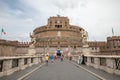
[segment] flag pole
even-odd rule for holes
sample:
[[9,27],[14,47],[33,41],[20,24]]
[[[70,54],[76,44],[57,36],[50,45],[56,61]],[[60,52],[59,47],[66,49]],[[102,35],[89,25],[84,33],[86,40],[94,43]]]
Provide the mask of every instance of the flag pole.
[[114,36],[114,30],[112,26],[112,36]]
[[2,39],[2,30],[1,28],[0,35],[0,39]]

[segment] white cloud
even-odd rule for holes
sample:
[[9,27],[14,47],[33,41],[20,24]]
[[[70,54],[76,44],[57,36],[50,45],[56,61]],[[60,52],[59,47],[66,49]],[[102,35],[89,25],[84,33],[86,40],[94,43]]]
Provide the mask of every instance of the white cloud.
[[26,21],[24,22],[30,22],[34,21],[30,18],[28,18],[24,20]]
[[[119,6],[120,0],[20,0],[20,1],[22,5],[21,8],[23,9],[10,9],[9,6],[10,5],[2,4],[4,6],[0,8],[0,22],[1,26],[5,26],[5,28],[11,35],[11,33],[15,34],[16,32],[19,34],[16,35],[20,36],[19,39],[28,39],[29,35],[24,36],[24,34],[29,34],[29,32],[33,31],[36,27],[44,25],[48,24],[47,23],[47,19],[51,16],[55,16],[58,14],[62,15],[63,16],[68,16],[68,17],[70,20],[70,24],[75,25],[81,26],[82,27],[86,30],[88,31],[90,40],[106,40],[107,35],[108,36],[111,36],[112,32],[111,33],[112,26],[114,29],[115,35],[119,35],[120,33],[119,28],[120,30],[120,15],[119,17],[120,11],[120,4]],[[23,37],[22,37],[19,35],[21,32]]]

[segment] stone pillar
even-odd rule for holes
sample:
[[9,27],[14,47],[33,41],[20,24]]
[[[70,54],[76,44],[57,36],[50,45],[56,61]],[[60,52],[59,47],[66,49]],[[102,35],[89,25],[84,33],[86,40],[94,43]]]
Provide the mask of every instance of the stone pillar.
[[90,47],[89,49],[88,45],[84,45],[82,48],[82,53],[85,55],[90,55]]
[[36,64],[38,63],[38,58],[36,57],[33,58],[33,63]]
[[31,48],[28,50],[28,54],[26,55],[31,55],[29,56],[35,55],[36,51],[35,49]]
[[100,58],[96,57],[94,59],[94,64],[95,62],[94,67],[94,68],[98,69],[100,65]]
[[28,63],[28,67],[29,66],[33,65],[31,63],[31,58],[29,58],[27,59]]
[[42,63],[42,56],[39,56],[38,59],[38,63]]
[[13,73],[12,68],[12,60],[4,60],[3,63],[3,76],[9,75]]
[[114,60],[111,58],[107,58],[106,61],[106,65],[107,69],[106,67],[106,72],[111,73],[113,73],[114,69]]
[[19,69],[24,69],[25,68],[24,65],[24,59],[22,58],[20,59],[19,60],[19,65],[18,63]]
[[87,63],[85,63],[89,66],[91,63],[91,57],[87,57]]

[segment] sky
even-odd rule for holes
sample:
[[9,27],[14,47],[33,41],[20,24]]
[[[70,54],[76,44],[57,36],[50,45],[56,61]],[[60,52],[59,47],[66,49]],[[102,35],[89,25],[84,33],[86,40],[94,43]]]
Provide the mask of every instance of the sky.
[[6,33],[4,36],[3,33],[0,37],[0,38],[9,40],[13,40],[24,41],[24,42],[29,41],[31,40],[29,36],[30,32],[31,34],[35,28],[42,26],[47,24],[47,21],[49,17],[55,16],[59,14],[59,15],[64,16],[69,18],[71,26],[72,25],[74,25],[79,26],[83,28],[87,31],[89,36],[88,40],[91,41],[106,41],[106,38],[113,35],[112,32],[112,27],[113,29],[115,37],[116,36],[120,36],[120,0],[0,0],[0,29],[2,29],[3,28]]

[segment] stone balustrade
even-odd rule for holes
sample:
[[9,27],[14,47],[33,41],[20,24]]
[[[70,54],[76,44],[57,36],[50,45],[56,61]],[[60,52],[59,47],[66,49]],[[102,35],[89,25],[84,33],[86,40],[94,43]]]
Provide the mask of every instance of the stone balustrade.
[[[112,74],[120,75],[120,56],[115,55],[117,56],[115,56],[111,55],[113,56],[109,55],[110,56],[106,55],[85,55],[84,60],[86,65],[91,66],[97,69],[100,69]],[[74,56],[73,59],[74,61],[78,61],[78,56]]]
[[31,66],[35,64],[41,63],[41,57],[35,56],[22,56],[18,57],[0,57],[0,77],[9,75],[16,71],[24,69],[27,67]]

